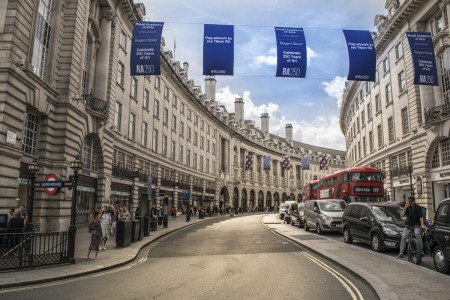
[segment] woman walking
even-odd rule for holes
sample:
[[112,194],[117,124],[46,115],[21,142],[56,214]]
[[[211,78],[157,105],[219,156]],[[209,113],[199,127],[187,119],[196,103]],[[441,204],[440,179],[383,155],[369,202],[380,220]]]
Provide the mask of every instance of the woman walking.
[[106,250],[106,243],[110,236],[110,229],[112,221],[111,215],[106,205],[102,208],[101,220],[102,240],[100,245],[100,249],[98,250]]
[[102,231],[100,221],[100,213],[96,210],[94,213],[89,216],[89,231],[91,234],[91,242],[89,248],[88,247],[87,259],[90,259],[90,254],[93,249],[95,252],[95,257],[92,259],[97,259],[97,257],[102,237]]

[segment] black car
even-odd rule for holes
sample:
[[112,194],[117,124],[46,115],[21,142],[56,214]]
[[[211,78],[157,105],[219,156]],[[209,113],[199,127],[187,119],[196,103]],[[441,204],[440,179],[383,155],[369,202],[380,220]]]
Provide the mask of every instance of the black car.
[[439,205],[436,212],[435,217],[433,224],[428,231],[428,245],[431,253],[433,257],[434,264],[437,271],[443,273],[450,273],[450,199],[444,199]]
[[348,205],[345,210],[343,216],[343,232],[344,242],[351,243],[355,240],[370,244],[373,250],[377,252],[381,252],[386,248],[395,248],[399,247],[403,229],[405,223],[400,214],[401,209],[397,204],[388,202],[366,203],[359,203],[355,202]]
[[304,204],[302,203],[293,203],[291,206],[290,210],[291,214],[291,225],[293,226],[297,226],[298,228],[303,227],[305,223],[304,214]]

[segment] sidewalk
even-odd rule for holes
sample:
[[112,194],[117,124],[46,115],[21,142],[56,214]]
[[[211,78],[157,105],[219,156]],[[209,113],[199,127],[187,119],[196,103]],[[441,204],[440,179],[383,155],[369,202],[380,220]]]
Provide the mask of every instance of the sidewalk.
[[[76,263],[72,264],[21,271],[16,271],[0,273],[0,289],[10,287],[21,286],[58,280],[80,276],[113,268],[126,264],[134,260],[140,249],[160,237],[183,227],[189,226],[196,223],[207,220],[211,217],[205,217],[205,219],[199,219],[198,216],[191,217],[190,222],[186,222],[186,215],[179,215],[175,221],[169,216],[168,227],[158,226],[157,231],[151,231],[149,236],[144,236],[142,240],[134,243],[127,247],[116,247],[115,236],[112,236],[106,245],[107,250],[99,251],[97,260],[90,259],[86,259],[91,236],[88,232],[88,228],[78,228],[76,234],[75,255]],[[94,257],[93,251],[90,257]]]
[[324,236],[319,236],[315,233],[309,232],[287,224],[283,224],[277,217],[277,214],[272,214],[264,217],[263,222],[267,227],[288,238],[301,244],[312,251],[327,257],[350,270],[366,280],[375,289],[381,300],[394,299],[450,299],[450,276],[410,263],[406,260],[396,259],[382,253],[377,253],[371,250],[335,241]]

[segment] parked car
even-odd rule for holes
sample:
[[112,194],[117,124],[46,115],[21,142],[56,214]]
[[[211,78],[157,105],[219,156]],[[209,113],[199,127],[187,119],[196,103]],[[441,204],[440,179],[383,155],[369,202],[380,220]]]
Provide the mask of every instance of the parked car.
[[351,244],[355,240],[370,244],[372,249],[377,252],[381,252],[386,248],[399,248],[402,233],[405,223],[400,214],[401,210],[400,206],[394,203],[387,202],[367,203],[361,203],[355,202],[349,204],[344,211],[343,220],[343,232],[344,242]]
[[296,226],[299,228],[304,226],[304,203],[296,203],[292,204],[290,209],[291,213],[291,224],[292,226]]
[[286,211],[287,210],[289,209],[291,204],[295,202],[296,201],[287,201],[283,203],[282,203],[279,210],[279,216],[281,220],[284,220],[284,218]]
[[437,271],[445,274],[450,273],[450,199],[444,199],[439,205],[436,212],[435,217],[433,224],[428,231],[428,242],[429,248],[433,258],[434,265]]
[[342,232],[342,218],[344,210],[346,206],[346,201],[339,199],[327,199],[325,200],[310,200],[305,203],[304,215],[305,221],[305,230],[308,231],[311,229],[315,229],[318,234],[321,234],[326,231]]

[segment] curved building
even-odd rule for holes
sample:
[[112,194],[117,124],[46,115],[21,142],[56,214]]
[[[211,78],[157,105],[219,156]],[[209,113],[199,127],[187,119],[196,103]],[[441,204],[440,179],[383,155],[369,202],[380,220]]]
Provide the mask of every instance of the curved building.
[[[428,208],[429,215],[433,215],[438,203],[449,195],[450,171],[449,109],[450,93],[450,68],[449,23],[450,1],[434,0],[386,0],[387,15],[376,15],[374,21],[377,31],[373,33],[377,56],[377,74],[375,82],[347,82],[341,107],[340,126],[346,138],[348,164],[354,166],[368,165],[377,167],[385,172],[385,189],[390,200],[402,202],[410,195],[415,195],[418,203]],[[414,84],[414,67],[406,31],[431,32],[438,69],[439,86],[434,87]]]
[[[76,192],[76,222],[80,224],[85,223],[89,214],[104,205],[126,206],[133,213],[138,206],[144,215],[153,207],[176,206],[181,212],[188,204],[200,207],[242,208],[263,211],[274,208],[287,199],[300,199],[303,181],[345,168],[345,152],[313,146],[293,141],[293,127],[287,123],[285,139],[269,133],[269,114],[261,115],[261,129],[255,127],[255,121],[244,120],[244,101],[236,98],[234,113],[229,112],[215,100],[216,77],[205,77],[205,94],[189,77],[189,64],[175,61],[172,52],[161,45],[161,76],[131,77],[129,66],[133,23],[145,15],[145,5],[133,1],[103,0],[70,1],[48,0],[9,1],[0,7],[0,32],[3,46],[0,50],[0,213],[5,213],[12,207],[32,204],[33,221],[36,231],[55,231],[67,228],[70,219],[72,194]],[[78,154],[82,163],[75,192],[67,186],[45,190],[40,184],[46,177],[71,183],[73,172],[70,165]],[[322,153],[329,157],[329,170],[319,170],[318,159]],[[301,170],[300,156],[304,154],[309,155],[311,162],[309,170]],[[31,185],[30,168],[38,167],[35,187]],[[283,156],[290,156],[289,169],[281,168]]]

